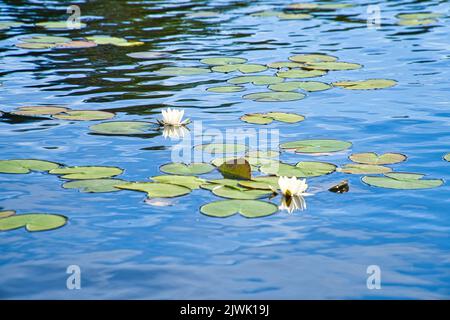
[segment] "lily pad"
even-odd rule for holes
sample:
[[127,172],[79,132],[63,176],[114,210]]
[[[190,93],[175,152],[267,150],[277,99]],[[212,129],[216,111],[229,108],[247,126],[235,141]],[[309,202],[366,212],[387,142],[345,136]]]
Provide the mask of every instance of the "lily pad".
[[69,42],[57,44],[57,48],[75,49],[86,48],[96,47],[97,45],[95,42],[91,41],[71,41]]
[[261,11],[252,13],[251,16],[254,17],[274,17],[276,16],[281,12],[277,11],[271,10],[267,10],[265,11]]
[[146,134],[150,132],[155,130],[156,128],[155,124],[147,122],[139,121],[114,121],[110,122],[105,122],[90,126],[90,130],[96,133],[110,135],[133,135]]
[[273,214],[278,211],[278,207],[274,204],[262,201],[254,200],[223,200],[214,202],[204,205],[200,209],[201,213],[208,216],[215,217],[223,218],[232,216],[238,214],[247,218],[255,218],[268,216]]
[[15,27],[19,27],[23,25],[23,24],[19,22],[9,21],[0,21],[0,30],[6,30]]
[[117,187],[121,189],[133,190],[147,193],[148,197],[155,198],[170,198],[185,195],[191,192],[191,189],[183,186],[171,184],[155,182],[134,182],[132,183],[124,184]]
[[166,58],[170,56],[170,54],[166,52],[150,51],[146,51],[142,52],[135,52],[129,53],[126,55],[132,58],[146,60],[159,59]]
[[284,62],[273,62],[266,65],[270,68],[277,69],[282,69],[286,68],[289,69],[300,68],[304,66],[304,65],[305,64],[293,62],[288,61]]
[[208,163],[193,163],[189,164],[179,163],[170,163],[162,166],[160,168],[161,171],[166,173],[178,175],[195,175],[208,173],[215,169],[215,167]]
[[224,177],[230,179],[251,179],[251,169],[250,165],[248,161],[242,158],[238,159],[235,159],[227,161],[221,164],[218,168]]
[[429,25],[438,23],[438,20],[436,19],[400,19],[398,22],[399,25],[404,26],[416,26]]
[[244,145],[240,144],[231,144],[211,143],[213,144],[208,144],[198,145],[193,148],[197,150],[212,154],[228,154],[233,153],[233,154],[245,152],[248,148]]
[[61,120],[84,121],[103,120],[107,120],[112,118],[116,115],[113,113],[104,111],[88,110],[70,110],[62,113],[54,114],[53,117]]
[[400,19],[411,20],[417,20],[430,19],[434,19],[438,18],[442,16],[443,15],[439,13],[435,13],[424,12],[420,13],[402,13],[395,16]]
[[207,88],[207,91],[211,92],[220,93],[230,93],[244,91],[245,89],[244,87],[240,86],[236,86],[232,85],[234,86],[220,86]]
[[22,41],[28,43],[52,43],[57,44],[66,43],[71,41],[71,39],[66,37],[50,36],[31,36],[33,37],[29,37],[20,39]]
[[267,70],[267,67],[263,65],[255,64],[226,64],[228,65],[213,66],[211,70],[215,72],[229,73],[230,72],[239,71],[242,73],[256,73],[261,72]]
[[280,163],[276,165],[264,165],[260,167],[260,171],[266,174],[273,175],[282,176],[286,176],[293,177],[291,176],[302,177],[315,177],[329,174],[335,171],[337,167],[333,164],[324,162],[305,161],[301,162],[298,162],[295,166],[290,164]]
[[166,67],[157,71],[158,74],[170,76],[183,76],[198,75],[205,74],[211,72],[210,70],[205,68],[187,67]]
[[219,186],[212,189],[212,193],[220,197],[234,199],[257,199],[261,198],[268,197],[274,193],[271,191],[254,189],[242,188],[234,187],[234,188],[226,186]]
[[230,79],[226,82],[233,84],[240,84],[251,83],[255,85],[268,85],[282,82],[283,80],[278,77],[274,76],[255,75],[257,76],[241,76]]
[[19,43],[15,44],[15,46],[23,49],[48,49],[56,47],[56,44],[52,43],[34,43],[22,42],[24,43]]
[[350,90],[370,90],[387,88],[395,86],[397,83],[396,81],[387,79],[367,79],[369,80],[349,81],[342,81],[331,83],[335,86]]
[[27,159],[18,159],[16,160],[0,160],[0,173],[23,174],[29,173],[31,171],[49,171],[58,168],[60,165],[56,163],[48,161],[41,160]]
[[396,153],[386,153],[381,155],[371,152],[367,153],[359,153],[353,154],[348,158],[352,161],[357,163],[375,165],[393,164],[402,162],[406,160],[407,158],[405,155]]
[[94,42],[99,45],[105,45],[126,46],[132,46],[144,44],[142,42],[134,41],[129,41],[126,39],[117,37],[103,36],[90,36],[85,38],[88,40]]
[[268,88],[274,91],[281,91],[285,92],[290,91],[295,91],[300,89],[303,90],[311,92],[320,91],[326,90],[331,88],[331,86],[325,83],[316,81],[292,81],[288,82],[284,82],[270,85]]
[[327,72],[323,70],[314,70],[294,69],[289,69],[291,70],[277,72],[276,76],[283,78],[290,78],[295,79],[306,78],[310,78],[319,77],[325,75]]
[[26,214],[15,215],[8,217],[0,219],[0,231],[7,231],[25,227],[26,230],[31,232],[38,231],[44,231],[51,230],[59,228],[63,226],[67,223],[67,217],[61,215],[49,214],[37,214],[32,213]]
[[207,58],[200,60],[201,63],[215,66],[233,64],[243,64],[247,62],[247,59],[236,57],[214,57],[210,58]]
[[[47,29],[70,29],[70,27],[68,25],[68,21],[50,21],[46,22],[42,22],[36,23],[36,26],[43,27]],[[79,28],[83,28],[87,26],[86,25],[85,23],[79,23]]]
[[16,212],[13,210],[8,210],[4,211],[0,211],[0,219],[3,218],[9,217],[15,215]]
[[337,60],[339,58],[330,55],[320,54],[298,54],[300,55],[296,55],[289,57],[289,60],[299,63],[308,63],[327,62],[332,62]]
[[197,189],[199,189],[201,185],[205,184],[207,182],[205,179],[199,178],[195,176],[170,175],[169,175],[159,175],[161,176],[156,176],[149,178],[152,180],[161,183],[177,185],[181,186],[186,187],[192,190]]
[[269,112],[266,114],[269,118],[270,117],[277,121],[288,123],[295,123],[303,121],[305,118],[304,116],[297,114],[293,113],[277,112]]
[[117,179],[89,179],[87,180],[82,180],[70,181],[63,184],[63,188],[68,189],[80,189],[81,192],[92,193],[99,193],[114,192],[121,191],[116,186],[129,183],[123,180]]
[[393,171],[392,170],[391,168],[379,165],[366,164],[362,164],[356,163],[358,164],[347,164],[342,167],[343,168],[338,168],[337,171],[349,174],[381,174],[389,172]]
[[217,17],[221,14],[219,12],[213,11],[198,11],[190,13],[189,14],[188,12],[187,17],[192,18],[212,18]]
[[305,98],[305,95],[301,93],[291,92],[261,92],[259,93],[254,93],[246,95],[243,96],[244,99],[247,99],[259,102],[283,102],[299,100]]
[[202,190],[203,189],[212,190],[220,186],[225,186],[233,188],[237,188],[238,190],[242,189],[238,187],[239,180],[231,179],[212,179],[214,180],[209,180],[205,183],[201,185]]
[[63,107],[53,106],[23,106],[11,112],[11,113],[24,116],[39,116],[52,115],[68,111],[69,109]]
[[423,179],[424,175],[423,174],[403,173],[396,173],[392,172],[390,173],[386,173],[384,177],[364,176],[362,179],[363,182],[371,186],[394,189],[402,189],[406,190],[411,189],[423,189],[439,187],[443,184],[443,180],[439,179]]
[[449,153],[444,156],[444,160],[445,160],[450,162],[450,153]]
[[60,175],[62,179],[79,180],[96,179],[107,178],[115,176],[120,174],[124,171],[118,167],[102,166],[75,166],[73,167],[66,167],[53,169],[48,172],[52,174]]
[[311,19],[313,16],[309,14],[304,14],[300,13],[296,14],[285,13],[281,13],[277,15],[278,18],[282,20],[300,20]]
[[327,70],[332,71],[349,70],[353,70],[358,69],[362,67],[360,64],[344,62],[335,61],[333,62],[325,62],[307,63],[304,68],[306,68],[316,70]]
[[298,153],[325,153],[342,151],[348,149],[353,145],[350,142],[338,140],[328,139],[312,139],[310,140],[301,140],[290,142],[284,143],[280,145],[280,148],[285,149],[294,149]]
[[265,114],[260,113],[257,113],[253,114],[247,114],[240,117],[241,120],[245,122],[255,124],[259,124],[263,125],[265,124],[269,124],[273,122],[273,118],[265,116],[267,115]]
[[239,181],[239,185],[244,187],[247,188],[251,189],[272,190],[270,191],[276,190],[279,188],[278,181],[279,177],[269,176],[262,176],[260,177],[255,177],[251,179],[253,180],[245,180]]

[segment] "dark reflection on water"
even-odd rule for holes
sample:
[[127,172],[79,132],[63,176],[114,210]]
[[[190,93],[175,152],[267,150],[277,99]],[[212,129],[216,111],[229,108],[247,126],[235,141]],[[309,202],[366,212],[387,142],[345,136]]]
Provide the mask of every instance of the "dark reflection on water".
[[[124,169],[123,180],[138,181],[160,174],[159,167],[170,161],[172,141],[165,139],[160,132],[136,136],[115,136],[90,133],[89,127],[97,122],[82,122],[18,116],[8,113],[21,105],[60,105],[72,108],[112,111],[118,113],[114,121],[156,121],[161,109],[170,106],[185,108],[188,118],[202,122],[205,129],[255,128],[238,120],[243,113],[279,110],[304,114],[307,121],[287,126],[275,122],[265,127],[281,130],[280,141],[328,137],[350,141],[354,144],[350,151],[312,158],[341,165],[346,163],[350,152],[396,152],[408,154],[408,162],[391,166],[397,171],[418,172],[449,181],[450,166],[441,158],[450,151],[449,88],[449,19],[446,15],[430,26],[406,27],[397,25],[396,14],[423,11],[449,13],[448,1],[356,1],[354,7],[331,11],[313,11],[311,20],[280,20],[274,17],[253,17],[252,13],[281,8],[290,1],[117,1],[78,1],[87,28],[79,30],[47,30],[30,25],[36,22],[65,20],[68,1],[0,1],[1,20],[22,21],[28,25],[0,31],[0,108],[4,113],[0,119],[0,137],[1,159],[36,158],[72,165],[103,165],[118,166]],[[307,198],[307,210],[290,215],[284,212],[262,219],[244,219],[238,216],[225,219],[209,218],[198,213],[200,206],[217,198],[205,191],[195,190],[188,196],[171,199],[170,206],[155,206],[144,202],[144,194],[128,191],[99,194],[88,194],[61,188],[63,181],[50,174],[33,173],[25,175],[0,174],[0,209],[15,209],[18,213],[37,212],[62,213],[70,218],[68,226],[51,232],[31,233],[21,230],[1,233],[0,286],[0,298],[388,298],[450,298],[449,183],[437,189],[418,191],[391,190],[367,187],[360,180],[360,176],[338,173],[308,180],[309,186],[323,190],[345,179],[349,179],[350,193],[336,194],[324,191]],[[291,55],[303,52],[319,52],[338,56],[341,60],[364,64],[361,70],[333,72],[315,80],[327,82],[376,78],[396,79],[399,85],[391,89],[359,92],[339,89],[309,93],[305,100],[281,103],[260,103],[242,99],[243,94],[265,91],[265,87],[246,85],[246,92],[219,94],[205,91],[209,87],[221,84],[235,75],[214,73],[183,77],[162,76],[155,72],[161,68],[174,66],[205,67],[198,61],[205,57],[224,55],[246,57],[251,64],[284,61]],[[86,49],[23,50],[14,46],[22,37],[41,34],[79,38],[95,35],[111,35],[145,43],[137,47],[100,46]],[[66,268],[73,263],[82,268],[82,291],[66,290]],[[382,271],[382,290],[368,290],[366,286],[366,267],[378,264]],[[380,29],[367,29],[367,6],[376,4],[381,8],[382,25]],[[137,60],[126,55],[137,51],[161,51],[170,54],[162,60]],[[290,163],[312,159],[308,157],[285,152],[280,159]],[[196,18],[189,15],[201,11],[220,12],[216,17]]]

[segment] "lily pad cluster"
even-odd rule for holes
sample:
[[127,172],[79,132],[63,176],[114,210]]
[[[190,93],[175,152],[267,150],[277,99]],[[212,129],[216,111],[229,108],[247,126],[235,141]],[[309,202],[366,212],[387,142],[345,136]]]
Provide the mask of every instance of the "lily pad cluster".
[[112,118],[116,115],[111,112],[102,111],[94,110],[73,110],[65,107],[57,106],[24,106],[16,109],[11,112],[13,114],[22,116],[37,117],[50,117],[61,120],[82,121],[107,120]]

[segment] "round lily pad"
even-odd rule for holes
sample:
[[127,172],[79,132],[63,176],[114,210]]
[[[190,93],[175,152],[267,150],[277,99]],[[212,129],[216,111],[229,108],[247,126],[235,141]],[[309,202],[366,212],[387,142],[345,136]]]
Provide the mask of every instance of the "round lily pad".
[[268,85],[282,82],[284,80],[278,77],[274,76],[254,75],[256,76],[241,76],[230,79],[226,82],[233,84],[240,84],[251,83],[255,85]]
[[291,70],[277,72],[277,76],[283,78],[290,78],[294,79],[305,78],[310,78],[322,76],[326,74],[327,72],[323,70],[314,70],[294,69],[289,69]]
[[54,174],[59,175],[64,179],[76,180],[95,179],[107,178],[115,176],[120,174],[124,171],[118,167],[100,166],[76,166],[72,167],[66,167],[53,169],[49,171],[50,174]]
[[357,163],[375,165],[393,164],[402,162],[406,160],[407,158],[405,155],[396,153],[387,153],[379,155],[370,151],[369,153],[359,153],[353,154],[348,158],[352,161]]
[[240,153],[244,152],[248,149],[245,145],[237,144],[227,144],[214,143],[210,144],[206,144],[194,146],[195,150],[200,150],[207,153],[214,154],[221,154]]
[[341,81],[332,83],[334,86],[339,87],[350,90],[370,90],[387,88],[395,86],[397,83],[396,81],[387,79],[369,79],[369,80],[347,81]]
[[212,193],[220,197],[234,199],[257,199],[266,197],[270,196],[273,192],[266,190],[251,189],[235,187],[223,186],[219,186],[212,189]]
[[135,52],[129,53],[126,55],[132,58],[146,60],[159,59],[166,58],[170,56],[170,54],[166,52],[150,51],[146,51],[142,52]]
[[345,150],[351,147],[352,145],[350,142],[338,140],[328,139],[312,139],[310,140],[300,140],[281,144],[279,148],[286,149],[294,149],[298,153],[324,153],[335,152]]
[[91,110],[70,110],[62,113],[54,114],[53,117],[61,120],[84,121],[103,120],[107,120],[112,118],[116,115],[115,114],[110,112]]
[[240,117],[241,120],[248,123],[256,124],[260,124],[264,125],[265,124],[269,124],[273,122],[273,118],[269,117],[268,117],[264,114],[256,113],[254,114],[247,114]]
[[155,198],[168,198],[180,196],[185,195],[191,192],[192,189],[178,185],[164,183],[154,182],[134,182],[132,183],[124,184],[117,187],[121,189],[133,190],[147,193],[148,197]]
[[38,231],[44,231],[51,230],[59,228],[63,226],[67,223],[67,217],[61,215],[49,214],[39,214],[32,213],[26,214],[15,215],[8,217],[0,219],[0,231],[7,231],[25,227],[26,230],[31,232]]
[[18,159],[14,160],[0,160],[0,173],[23,174],[29,173],[31,171],[49,171],[58,168],[60,165],[57,163],[42,160],[26,159]]
[[356,163],[358,164],[347,164],[337,170],[341,172],[349,174],[380,174],[390,172],[393,170],[391,168],[379,165],[366,164],[362,164]]
[[358,69],[362,67],[360,64],[344,62],[335,61],[333,62],[324,62],[306,63],[305,68],[316,70],[328,70],[332,71],[347,70],[353,70]]
[[449,153],[444,156],[444,160],[445,160],[450,162],[450,153]]
[[15,46],[23,49],[48,49],[56,47],[56,44],[52,43],[36,43],[22,42],[24,43],[19,43],[15,44]]
[[273,62],[266,65],[270,68],[276,69],[280,69],[287,68],[287,69],[300,68],[304,66],[304,64],[300,63],[285,61],[287,62]]
[[170,163],[162,166],[160,168],[161,171],[166,173],[178,175],[193,175],[204,174],[210,172],[216,168],[212,165],[208,163],[193,163],[189,164],[179,163]]
[[[36,23],[36,26],[43,27],[47,29],[70,29],[69,24],[68,26],[68,21],[50,21],[46,22],[42,22]],[[83,28],[87,26],[86,25],[85,23],[79,23],[79,28]]]
[[20,107],[13,111],[11,113],[24,116],[37,116],[52,115],[68,111],[68,109],[63,107],[53,106],[22,106],[24,107]]
[[116,186],[129,183],[123,180],[117,179],[88,179],[86,180],[82,180],[70,181],[63,184],[63,188],[68,189],[78,189],[82,192],[91,193],[101,193],[121,191]]
[[217,66],[221,65],[236,64],[242,64],[246,63],[247,59],[236,57],[214,57],[210,58],[206,58],[199,61],[204,64]]
[[390,173],[386,173],[384,177],[364,176],[362,179],[363,182],[371,186],[394,189],[423,189],[439,187],[443,184],[443,180],[439,179],[423,179],[424,175],[423,174],[403,173],[396,173],[392,172]]
[[207,91],[211,92],[220,93],[230,93],[244,91],[245,89],[245,88],[241,86],[237,86],[231,85],[233,86],[220,86],[207,88]]
[[197,189],[199,189],[201,185],[206,183],[207,181],[205,179],[199,178],[195,176],[170,175],[169,175],[159,175],[161,176],[156,176],[149,178],[152,180],[157,182],[162,183],[177,185],[186,187],[192,190]]
[[337,60],[337,57],[332,56],[323,54],[298,54],[300,55],[296,55],[289,57],[289,60],[300,63],[308,63],[327,62],[332,62]]
[[138,121],[114,121],[110,122],[105,122],[90,126],[90,130],[96,133],[110,135],[133,135],[146,134],[156,129],[156,125],[148,122]]
[[57,48],[75,49],[86,48],[96,47],[97,45],[95,42],[91,41],[71,41],[69,42],[57,44]]
[[315,177],[329,174],[335,171],[337,167],[333,164],[324,162],[304,161],[296,164],[295,166],[293,165],[283,163],[279,163],[275,165],[271,164],[264,165],[260,167],[260,171],[266,174],[272,175],[293,177],[291,176],[302,177]]
[[232,216],[238,214],[247,218],[252,218],[263,217],[271,215],[278,211],[278,207],[274,204],[262,201],[254,200],[223,200],[214,202],[204,205],[200,209],[201,213],[208,216],[215,217],[223,218]]
[[215,72],[227,73],[236,71],[240,71],[242,73],[256,73],[261,72],[267,70],[267,67],[263,65],[255,64],[230,64],[226,65],[214,66],[211,70]]
[[66,37],[50,36],[34,36],[30,37],[24,38],[19,39],[24,42],[31,43],[53,43],[57,44],[69,42],[71,41],[71,39]]
[[305,95],[301,93],[291,92],[262,92],[258,93],[254,93],[246,95],[243,96],[244,99],[247,99],[259,102],[282,102],[300,100],[306,97],[305,96]]
[[187,67],[166,67],[157,71],[158,74],[170,76],[183,76],[198,75],[205,74],[210,72],[210,70],[205,68]]
[[303,90],[311,92],[320,91],[326,90],[331,88],[331,86],[325,83],[316,81],[290,81],[288,82],[284,82],[276,84],[273,84],[268,87],[270,90],[277,91],[295,91],[300,89]]

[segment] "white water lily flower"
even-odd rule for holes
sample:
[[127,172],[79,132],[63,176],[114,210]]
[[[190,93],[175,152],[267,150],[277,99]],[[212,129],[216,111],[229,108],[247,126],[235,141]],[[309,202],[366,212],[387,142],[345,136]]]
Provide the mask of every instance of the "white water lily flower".
[[289,214],[296,210],[300,210],[302,211],[306,209],[306,203],[305,199],[301,196],[296,196],[284,197],[284,195],[280,206],[279,207],[280,210],[287,210]]
[[307,196],[311,195],[311,194],[304,192],[307,190],[308,186],[306,183],[306,179],[301,180],[294,176],[295,177],[288,178],[290,177],[279,177],[278,183],[281,191],[282,193],[285,197],[300,196]]
[[182,119],[184,115],[184,110],[180,110],[168,108],[164,110],[162,110],[163,121],[161,122],[165,125],[172,126],[181,126],[187,124],[187,120],[183,121],[182,120]]
[[163,137],[166,138],[175,139],[179,139],[184,138],[184,137],[189,131],[186,127],[182,126],[164,126],[163,133]]

